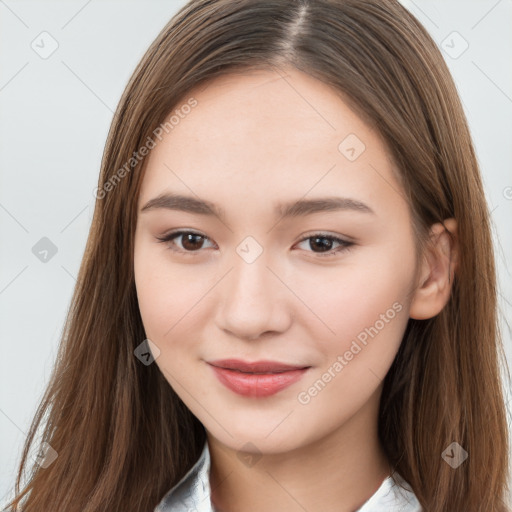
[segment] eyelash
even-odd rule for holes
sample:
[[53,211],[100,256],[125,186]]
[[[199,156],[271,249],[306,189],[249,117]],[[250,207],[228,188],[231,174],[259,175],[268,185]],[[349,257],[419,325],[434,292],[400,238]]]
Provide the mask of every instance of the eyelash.
[[[303,237],[298,243],[311,239],[318,238],[324,238],[341,244],[341,246],[335,249],[332,249],[325,253],[315,253],[312,251],[308,251],[320,257],[332,257],[341,252],[349,251],[355,243],[353,243],[334,236],[321,233],[315,233],[315,234]],[[209,239],[209,238],[199,233],[191,231],[176,231],[161,237],[156,237],[159,243],[169,243],[169,250],[190,256],[196,256],[201,250],[193,251],[186,251],[181,249],[177,249],[171,246],[174,239],[182,235],[190,234],[199,236],[205,239]]]

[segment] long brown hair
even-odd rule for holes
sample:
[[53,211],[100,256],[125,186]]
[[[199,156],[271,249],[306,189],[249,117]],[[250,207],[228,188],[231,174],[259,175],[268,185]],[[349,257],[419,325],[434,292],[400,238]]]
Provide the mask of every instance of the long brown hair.
[[[145,337],[137,301],[133,268],[133,241],[137,214],[136,205],[146,159],[138,153],[174,109],[185,102],[191,89],[219,75],[251,69],[278,69],[289,64],[332,86],[382,137],[393,158],[410,207],[418,243],[425,247],[429,225],[452,217],[457,220],[459,261],[449,302],[439,314],[428,320],[409,319],[403,342],[384,383],[379,420],[379,437],[392,466],[412,487],[425,512],[505,511],[509,445],[500,367],[503,354],[497,316],[497,291],[489,212],[468,127],[454,83],[437,46],[420,23],[395,0],[193,0],[181,8],[152,43],[130,79],[113,118],[104,153],[94,216],[53,374],[30,429],[21,461],[11,510],[85,512],[150,511],[197,460],[205,439],[205,430],[171,388],[155,364],[145,366],[133,353]],[[30,477],[20,492],[20,481],[31,460],[28,454],[44,417],[44,430],[39,442],[47,442],[59,456],[47,467],[32,463]],[[468,453],[468,459],[455,470],[442,459],[442,452],[455,441]]]

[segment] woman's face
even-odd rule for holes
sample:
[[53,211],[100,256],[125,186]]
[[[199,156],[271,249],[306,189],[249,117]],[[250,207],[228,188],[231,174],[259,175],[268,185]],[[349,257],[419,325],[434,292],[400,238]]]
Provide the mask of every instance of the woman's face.
[[[327,85],[295,69],[286,69],[287,75],[261,71],[222,77],[193,92],[183,101],[192,108],[177,105],[173,120],[149,155],[139,198],[134,260],[137,293],[146,336],[154,344],[157,366],[186,405],[216,439],[236,450],[250,441],[262,452],[285,452],[335,433],[368,409],[375,418],[383,379],[396,355],[406,327],[415,278],[415,249],[409,209],[392,171],[392,162],[380,138]],[[308,369],[264,376],[217,369],[209,363],[233,358],[247,362],[272,361]],[[164,242],[158,240],[176,232],[184,232]],[[375,429],[365,422],[361,428]]]

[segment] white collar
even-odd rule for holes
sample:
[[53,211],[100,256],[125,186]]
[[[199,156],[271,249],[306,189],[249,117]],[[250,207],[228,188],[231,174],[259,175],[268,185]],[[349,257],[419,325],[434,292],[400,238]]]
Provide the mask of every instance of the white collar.
[[[210,487],[209,480],[210,456],[208,444],[206,439],[201,455],[194,465],[171,490],[169,490],[153,512],[216,512],[210,501]],[[388,475],[374,495],[355,512],[421,512],[421,508],[412,490],[407,490],[396,485],[391,476]],[[403,486],[408,487],[404,481]]]

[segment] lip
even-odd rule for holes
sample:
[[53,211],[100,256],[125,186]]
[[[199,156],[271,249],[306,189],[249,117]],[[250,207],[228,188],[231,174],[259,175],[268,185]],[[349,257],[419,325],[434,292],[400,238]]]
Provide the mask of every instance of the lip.
[[307,368],[307,365],[292,365],[275,361],[267,360],[248,362],[238,359],[225,359],[221,360],[210,361],[209,364],[217,367],[249,373],[272,373]]
[[250,362],[234,359],[228,359],[213,361],[208,363],[221,383],[234,392],[243,396],[258,397],[265,397],[270,396],[286,388],[301,379],[310,367],[293,365],[272,361],[262,361]]

